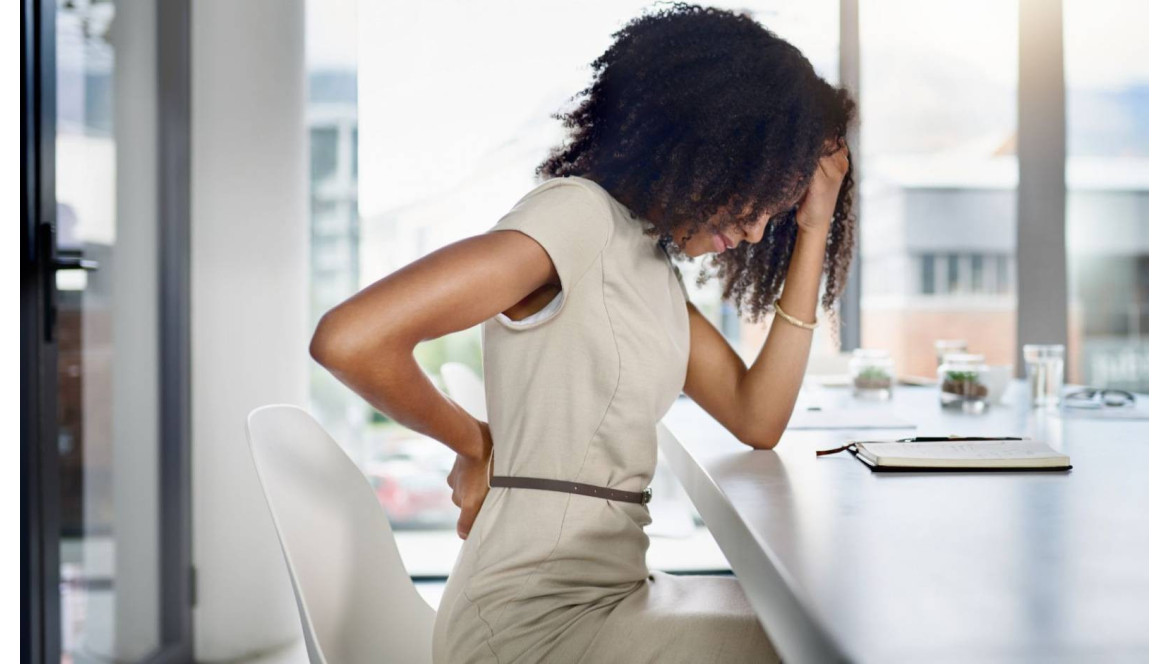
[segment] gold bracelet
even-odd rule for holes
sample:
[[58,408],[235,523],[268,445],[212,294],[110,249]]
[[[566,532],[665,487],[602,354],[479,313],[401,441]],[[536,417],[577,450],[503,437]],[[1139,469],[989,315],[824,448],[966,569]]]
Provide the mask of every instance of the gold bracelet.
[[799,320],[793,317],[782,310],[779,303],[779,298],[775,302],[775,308],[778,315],[788,322],[796,326],[804,329],[813,330],[819,325],[819,321],[815,320],[810,324]]

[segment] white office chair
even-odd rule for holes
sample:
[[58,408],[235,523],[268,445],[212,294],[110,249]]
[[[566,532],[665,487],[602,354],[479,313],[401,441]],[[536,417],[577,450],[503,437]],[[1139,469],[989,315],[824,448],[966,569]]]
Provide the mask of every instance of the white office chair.
[[247,417],[246,429],[253,459],[279,538],[298,605],[310,662],[314,663],[407,662],[430,664],[435,612],[419,594],[405,568],[388,521],[366,477],[310,414],[293,405],[268,405],[253,410]]

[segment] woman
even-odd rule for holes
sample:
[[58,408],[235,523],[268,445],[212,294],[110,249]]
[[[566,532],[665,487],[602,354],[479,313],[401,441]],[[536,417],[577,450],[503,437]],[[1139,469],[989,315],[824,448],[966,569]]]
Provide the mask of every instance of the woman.
[[[440,604],[433,638],[436,662],[515,662],[776,661],[777,656],[734,577],[680,577],[646,569],[644,528],[651,520],[643,495],[657,464],[656,426],[681,389],[747,446],[768,450],[776,445],[791,415],[810,349],[820,277],[828,276],[822,304],[828,311],[845,282],[852,251],[852,178],[844,137],[856,113],[851,98],[821,80],[798,50],[744,15],[689,5],[674,5],[628,22],[593,66],[594,79],[576,110],[560,116],[572,138],[536,169],[542,180],[487,232],[449,245],[391,273],[325,314],[310,345],[313,357],[384,413],[458,452],[449,478],[464,543]],[[435,389],[411,356],[415,344],[482,323],[488,422],[478,421]],[[727,298],[753,321],[774,309],[777,315],[762,350],[750,369],[689,300],[673,259],[711,254]]]

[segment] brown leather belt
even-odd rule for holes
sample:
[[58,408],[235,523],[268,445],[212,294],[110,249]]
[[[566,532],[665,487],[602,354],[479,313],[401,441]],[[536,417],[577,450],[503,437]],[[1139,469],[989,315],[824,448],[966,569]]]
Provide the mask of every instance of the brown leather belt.
[[640,492],[621,490],[577,482],[529,477],[492,475],[489,481],[489,486],[494,487],[539,489],[566,492],[646,505],[651,499],[652,493],[650,487]]

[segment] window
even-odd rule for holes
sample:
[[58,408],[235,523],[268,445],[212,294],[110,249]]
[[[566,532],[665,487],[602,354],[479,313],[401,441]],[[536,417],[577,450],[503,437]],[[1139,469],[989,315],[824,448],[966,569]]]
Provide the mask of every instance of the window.
[[[859,0],[859,22],[862,122],[860,129],[864,181],[861,185],[861,345],[890,350],[900,374],[934,376],[936,362],[932,341],[941,338],[964,338],[973,352],[983,353],[991,364],[1012,364],[1015,345],[1015,295],[1004,274],[999,292],[985,295],[977,283],[984,268],[974,255],[1003,257],[1004,264],[1014,259],[1016,224],[1015,197],[1018,166],[1015,151],[1017,97],[1018,1],[1003,0],[981,3],[978,13],[965,4],[914,0]],[[919,286],[908,279],[904,288],[890,291],[914,256],[921,256]]]
[[312,181],[316,182],[333,176],[337,170],[338,148],[338,132],[335,127],[313,128],[310,133],[311,167]]
[[1064,1],[1064,33],[1067,123],[1067,164],[1066,235],[1069,307],[1068,311],[1067,380],[1075,383],[1148,392],[1149,374],[1149,127],[1148,4],[1131,0],[1110,3],[1107,8],[1085,0]]
[[[647,7],[642,0],[599,2],[580,5],[531,1],[507,5],[471,3],[453,15],[444,6],[365,3],[358,23],[353,0],[340,3],[310,0],[307,40],[313,163],[312,273],[313,321],[339,299],[437,248],[487,229],[532,186],[531,170],[565,135],[553,117],[590,79],[589,63],[604,51],[614,31]],[[399,526],[405,563],[412,574],[447,574],[459,545],[453,529],[458,515],[445,480],[454,456],[449,449],[381,416],[316,365],[312,367],[312,410],[371,479],[393,525]],[[727,566],[701,522],[664,464],[656,473],[655,503],[675,505],[676,523],[652,524],[649,563],[668,569],[715,569]],[[801,0],[787,3],[757,3],[743,8],[801,49],[826,80],[837,82],[838,14],[836,3]],[[750,363],[767,334],[767,323],[747,325],[719,298],[716,282],[699,289],[694,281],[697,264],[680,265],[694,302]],[[478,373],[482,367],[479,329],[475,327],[418,345],[416,360],[441,388],[440,368],[447,362],[462,362]],[[825,325],[814,336],[814,357],[837,353]],[[352,227],[344,225],[341,211],[356,204]],[[691,534],[667,542],[670,530]],[[355,248],[348,257],[338,246]]]
[[946,258],[946,265],[947,285],[946,289],[948,293],[956,293],[962,290],[960,280],[960,257],[956,254],[948,254]]
[[[1003,274],[998,280],[1004,284],[1008,290],[1014,290],[1014,285],[1008,284],[1006,273],[1009,262],[1009,257],[991,254],[967,253],[953,253],[942,255],[927,253],[916,258],[918,276],[917,295],[966,295],[980,297],[1001,293],[994,269],[998,267],[1003,270]],[[945,275],[944,284],[940,287],[938,280],[941,275]],[[990,270],[987,265],[993,266]]]
[[[604,50],[612,32],[646,5],[635,0],[557,6],[535,1],[507,6],[470,4],[454,15],[437,6],[367,3],[359,25],[353,1],[339,3],[309,0],[310,120],[313,191],[313,321],[344,297],[436,248],[487,229],[532,185],[531,170],[565,136],[552,115],[589,81],[589,62]],[[918,0],[860,0],[863,183],[859,182],[862,256],[861,344],[890,349],[901,374],[934,376],[934,339],[960,337],[994,364],[1011,364],[1016,346],[1016,127],[1019,0],[993,0],[972,11],[966,5]],[[1111,386],[1148,385],[1148,84],[1145,5],[1127,0],[1115,16],[1084,0],[1069,0],[1065,14],[1069,112],[1068,229],[1070,296],[1069,379]],[[312,408],[375,483],[393,524],[415,528],[410,534],[448,547],[458,512],[443,493],[451,459],[449,449],[383,417],[314,365]],[[825,80],[838,83],[838,3],[801,2],[736,4],[802,50]],[[750,364],[765,340],[769,323],[749,324],[718,298],[718,283],[695,286],[696,264],[680,265],[693,301]],[[415,358],[439,386],[441,365],[455,360],[481,370],[478,327],[419,345]],[[815,334],[809,373],[838,354],[826,325]],[[411,573],[445,573],[451,561],[412,559],[409,545],[403,550]],[[403,507],[402,492],[419,492],[417,513]],[[1122,231],[1103,235],[1101,219],[1118,219]],[[468,113],[469,102],[492,99]],[[1098,43],[1096,25],[1107,33]]]
[[[834,85],[838,84],[839,48],[839,9],[837,3],[802,0],[795,2],[759,2],[715,5],[739,11],[750,12],[753,18],[798,48],[809,60],[820,77]],[[679,264],[693,303],[721,332],[749,366],[761,350],[771,325],[771,318],[753,324],[738,318],[733,305],[720,301],[718,279],[712,279],[700,289],[695,283],[700,264],[697,260],[693,263]],[[828,325],[821,325],[814,332],[807,373],[843,373],[845,369],[839,358],[839,347]],[[817,317],[824,316],[818,305]]]
[[355,123],[351,131],[351,144],[352,148],[350,151],[351,160],[350,167],[350,173],[353,179],[356,181],[358,174],[358,152],[356,148],[358,144],[358,128]]
[[932,254],[926,254],[920,257],[921,275],[921,287],[920,292],[924,294],[932,294],[936,292],[935,277],[935,256]]
[[[306,118],[310,141],[309,170],[305,177],[310,178],[309,281],[310,321],[313,326],[326,311],[358,290],[361,261],[357,209],[357,181],[353,164],[356,160],[357,102],[356,0],[312,0],[306,3],[306,61],[308,100]],[[344,448],[356,457],[362,448],[364,427],[370,410],[368,404],[338,381],[324,369],[310,360],[310,406],[314,415]],[[377,476],[367,468],[372,483]]]

